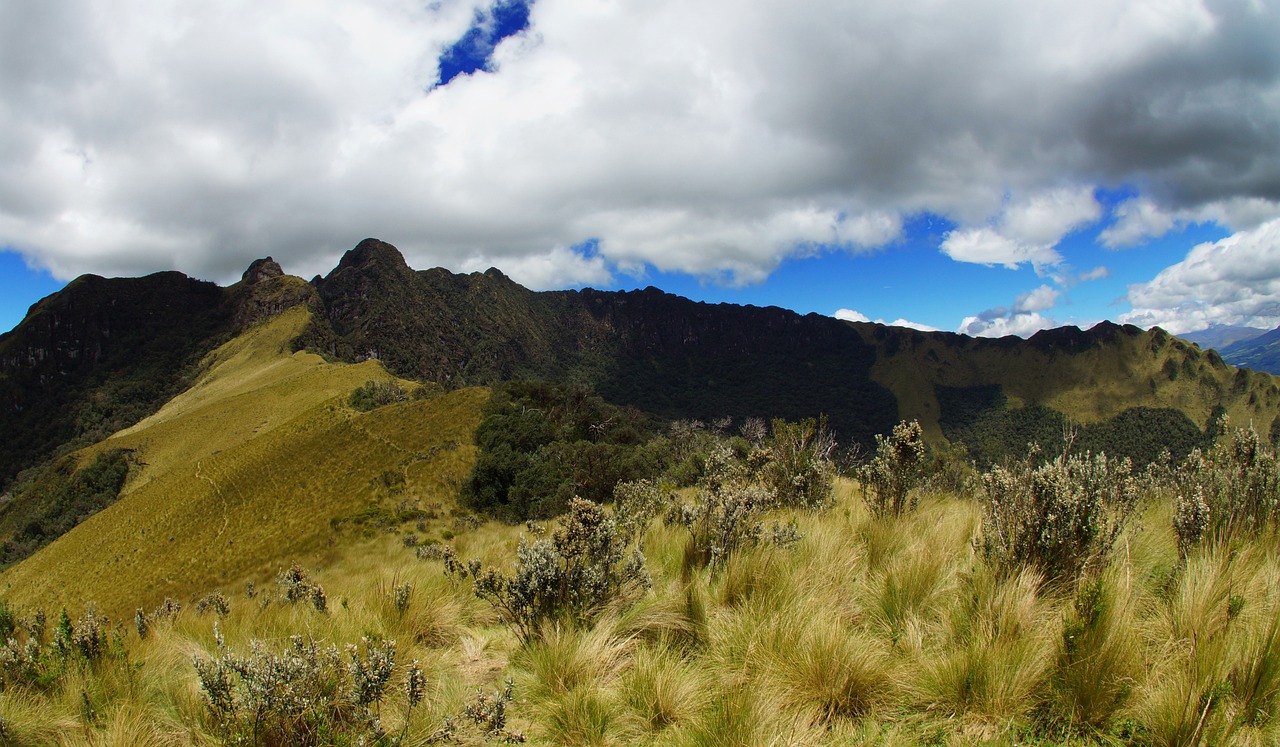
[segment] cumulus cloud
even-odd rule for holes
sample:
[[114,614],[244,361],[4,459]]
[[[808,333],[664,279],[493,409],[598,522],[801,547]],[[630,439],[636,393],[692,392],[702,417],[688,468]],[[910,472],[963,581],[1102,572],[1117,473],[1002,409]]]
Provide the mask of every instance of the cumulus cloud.
[[1062,262],[1062,257],[1052,246],[1023,244],[991,228],[984,227],[949,232],[941,245],[942,251],[956,261],[994,265],[998,264],[1014,270],[1021,264],[1031,263],[1037,266],[1051,266]]
[[1012,335],[1026,338],[1041,330],[1058,326],[1054,320],[1043,316],[1037,312],[1019,313],[992,316],[984,312],[976,316],[966,317],[956,331],[962,334],[978,337],[987,337],[996,338]]
[[1131,285],[1127,296],[1133,310],[1121,316],[1121,321],[1145,327],[1160,326],[1175,334],[1206,328],[1210,322],[1265,328],[1280,326],[1280,219],[1274,219],[1255,228],[1240,232],[1218,241],[1199,244],[1189,252],[1184,260],[1165,269],[1149,282]]
[[[555,247],[546,253],[538,255],[532,254],[507,260],[503,269],[508,275],[520,279],[521,284],[532,290],[543,290],[573,286],[608,285],[613,281],[613,277],[603,258],[596,254],[585,254],[566,247]],[[494,266],[494,262],[482,256],[476,256],[465,259],[460,269],[465,272],[479,272]]]
[[1280,204],[1267,199],[1240,197],[1209,203],[1192,208],[1168,209],[1145,197],[1135,197],[1120,203],[1114,210],[1115,222],[1099,234],[1100,243],[1111,249],[1122,249],[1134,247],[1150,239],[1161,237],[1174,230],[1198,223],[1215,223],[1236,230],[1253,228],[1280,216]]
[[[0,6],[0,240],[64,277],[87,271],[126,275],[173,266],[212,279],[234,279],[250,259],[270,253],[298,275],[324,271],[361,238],[372,234],[400,246],[414,267],[498,265],[520,281],[544,287],[585,282],[644,267],[696,273],[739,284],[759,281],[787,257],[823,250],[866,251],[899,238],[905,218],[928,212],[958,225],[942,248],[958,260],[999,265],[1056,265],[1062,236],[1100,217],[1093,190],[1098,185],[1139,184],[1142,200],[1111,237],[1117,245],[1161,230],[1160,215],[1265,216],[1280,203],[1280,49],[1268,29],[1280,27],[1275,3],[1170,1],[1154,6],[1096,0],[1031,3],[995,0],[941,6],[895,1],[593,3],[541,0],[530,6],[529,28],[496,44],[486,68],[439,85],[441,59],[493,5],[479,0],[408,1],[297,0],[154,4],[133,0],[52,0]],[[596,240],[599,252],[589,258],[562,248]]]
[[1099,237],[1104,246],[1115,249],[1135,246],[1148,239],[1161,237],[1174,229],[1180,219],[1175,215],[1163,209],[1152,200],[1145,198],[1132,198],[1116,206],[1114,210],[1115,222],[1100,233]]
[[1102,216],[1102,208],[1089,188],[1064,189],[1060,188],[1027,196],[1004,207],[995,225],[963,229],[950,232],[941,244],[942,251],[957,261],[1004,266],[1014,270],[1019,264],[1030,263],[1039,268],[1057,266],[1064,260],[1055,248],[1066,235],[1080,227],[1097,221]]
[[[865,323],[873,321],[864,314],[855,310],[841,308],[832,315],[836,318],[845,321]],[[882,321],[876,323],[883,323]]]
[[1058,326],[1057,321],[1040,313],[1053,309],[1063,291],[1046,284],[1018,296],[1011,307],[996,307],[964,318],[956,331],[966,335],[984,337],[1001,337],[1009,335],[1027,337],[1042,329]]
[[1102,209],[1089,187],[1079,188],[1061,188],[1033,195],[1023,201],[1011,204],[1006,209],[1002,218],[1002,223],[1005,233],[1021,244],[1055,246],[1065,235],[1079,227],[1095,222],[1101,217]]
[[[937,332],[938,328],[928,325],[907,320],[903,318],[888,322],[883,319],[876,319],[873,323],[891,326],[908,328],[928,332]],[[832,316],[845,321],[860,322],[873,322],[870,318],[858,311],[843,308],[836,311]]]
[[1019,296],[1015,302],[1013,310],[1017,313],[1037,312],[1050,309],[1054,307],[1060,294],[1060,291],[1047,285],[1043,285],[1033,290]]

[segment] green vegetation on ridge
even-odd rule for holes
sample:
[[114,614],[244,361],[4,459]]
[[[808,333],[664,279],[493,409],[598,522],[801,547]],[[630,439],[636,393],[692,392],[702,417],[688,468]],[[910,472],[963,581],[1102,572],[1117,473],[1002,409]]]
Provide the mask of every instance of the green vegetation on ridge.
[[133,461],[131,451],[116,448],[101,452],[87,465],[77,468],[75,457],[66,457],[58,462],[25,491],[20,500],[12,500],[0,507],[0,535],[9,537],[0,546],[0,569],[12,565],[64,534],[72,527],[113,503],[123,487]]

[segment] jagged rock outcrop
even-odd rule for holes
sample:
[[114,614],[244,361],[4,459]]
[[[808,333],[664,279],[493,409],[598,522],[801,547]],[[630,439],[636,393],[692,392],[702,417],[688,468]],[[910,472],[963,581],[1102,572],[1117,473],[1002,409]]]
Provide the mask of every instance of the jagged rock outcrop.
[[242,275],[241,282],[250,285],[254,285],[284,275],[283,269],[271,256],[253,261]]

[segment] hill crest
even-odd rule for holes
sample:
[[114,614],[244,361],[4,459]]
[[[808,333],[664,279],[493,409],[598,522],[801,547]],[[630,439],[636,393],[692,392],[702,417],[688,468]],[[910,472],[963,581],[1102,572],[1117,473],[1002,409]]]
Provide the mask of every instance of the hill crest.
[[[440,268],[414,271],[393,245],[368,238],[346,253],[332,271],[309,282],[288,275],[269,257],[252,264],[239,284],[223,289],[173,273],[119,280],[85,277],[41,303],[13,333],[0,338],[0,399],[9,434],[49,428],[22,417],[25,401],[47,404],[53,391],[65,392],[75,415],[39,440],[47,454],[89,442],[136,422],[189,385],[203,355],[240,332],[298,305],[312,311],[309,322],[290,345],[347,364],[376,359],[397,376],[455,388],[529,377],[583,383],[611,400],[668,418],[779,417],[795,420],[823,413],[844,442],[868,445],[901,418],[918,418],[935,441],[945,439],[956,416],[954,405],[976,387],[996,388],[999,407],[1016,410],[1034,403],[1081,424],[1104,422],[1136,407],[1176,411],[1201,431],[1218,412],[1269,430],[1280,412],[1280,389],[1269,375],[1230,369],[1214,351],[1203,351],[1163,332],[1103,322],[1088,330],[1066,327],[1039,332],[1027,340],[1011,337],[993,340],[797,314],[780,308],[698,303],[651,287],[634,291],[529,291],[496,270],[459,275]],[[119,349],[116,337],[65,334],[76,325],[50,325],[53,309],[81,308],[79,320],[131,310],[139,317],[129,349]],[[33,364],[43,353],[85,344],[110,340],[115,358],[79,355],[93,362],[80,377],[51,375]],[[95,402],[125,397],[131,406],[86,426],[82,413]],[[40,454],[8,443],[3,448],[8,478]],[[166,307],[161,288],[186,288]],[[121,393],[117,382],[133,380],[146,385]],[[164,367],[154,365],[152,350],[165,347]]]

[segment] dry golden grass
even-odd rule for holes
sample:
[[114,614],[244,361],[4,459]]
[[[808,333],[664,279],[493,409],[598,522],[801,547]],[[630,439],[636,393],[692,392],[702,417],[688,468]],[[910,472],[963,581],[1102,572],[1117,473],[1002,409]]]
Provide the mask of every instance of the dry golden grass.
[[[453,715],[463,744],[486,743],[459,715],[481,692],[496,693],[509,676],[516,682],[506,728],[522,731],[535,744],[610,745],[948,745],[1275,744],[1280,718],[1280,641],[1269,633],[1280,620],[1280,551],[1266,541],[1243,543],[1231,551],[1196,551],[1181,570],[1166,507],[1153,503],[1098,582],[1098,593],[1045,589],[1031,572],[999,578],[972,550],[978,507],[960,496],[934,496],[899,521],[873,520],[854,497],[854,485],[840,481],[841,504],[828,513],[794,515],[805,538],[793,549],[762,547],[740,552],[718,572],[684,571],[684,531],[656,525],[645,536],[655,587],[632,606],[610,609],[586,627],[561,626],[525,646],[467,586],[446,577],[439,563],[419,560],[394,534],[378,533],[337,544],[311,571],[329,594],[328,612],[283,603],[270,580],[260,580],[257,599],[228,588],[231,613],[219,623],[229,649],[244,653],[253,639],[279,649],[295,633],[341,649],[367,636],[397,640],[397,688],[410,659],[427,675],[427,699],[410,714],[395,694],[382,706],[384,728],[421,745]],[[126,634],[127,664],[113,658],[90,670],[70,673],[46,695],[14,689],[0,694],[0,707],[15,744],[217,744],[190,658],[214,655],[213,617],[186,609],[174,622],[157,622],[146,640]],[[489,523],[454,538],[461,556],[509,567],[522,528]],[[403,613],[393,602],[394,589],[408,584],[412,591]],[[83,691],[96,708],[91,724],[79,717]]]
[[19,606],[78,607],[93,599],[112,619],[127,619],[136,605],[149,609],[168,596],[186,601],[213,588],[239,586],[248,578],[269,582],[290,559],[315,564],[333,555],[335,545],[347,541],[333,526],[362,512],[393,511],[400,504],[452,508],[457,488],[475,459],[471,440],[487,390],[474,389],[409,400],[363,414],[346,407],[346,397],[364,381],[392,378],[376,361],[353,365],[330,364],[309,353],[288,353],[288,343],[308,321],[305,310],[295,309],[231,341],[210,355],[206,372],[193,387],[146,420],[85,451],[86,455],[107,448],[133,449],[141,466],[128,482],[119,501],[0,577],[7,597]]

